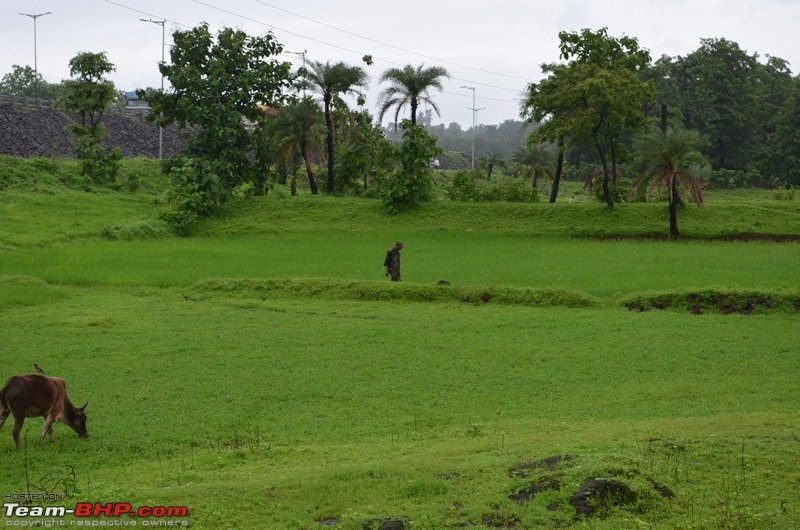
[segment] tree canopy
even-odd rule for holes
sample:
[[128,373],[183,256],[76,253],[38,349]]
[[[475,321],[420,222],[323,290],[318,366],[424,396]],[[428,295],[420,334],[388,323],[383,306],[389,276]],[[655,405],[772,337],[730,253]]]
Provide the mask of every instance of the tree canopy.
[[402,68],[390,68],[382,74],[380,82],[387,82],[391,84],[382,91],[379,97],[379,109],[378,121],[382,122],[384,116],[392,107],[396,108],[393,122],[398,122],[400,112],[407,106],[409,107],[411,125],[416,125],[417,111],[420,103],[427,103],[440,117],[440,110],[429,93],[430,89],[443,90],[442,79],[451,77],[446,69],[438,66],[426,67],[422,65],[415,67],[409,64]]
[[[289,100],[288,90],[292,83],[291,64],[275,59],[284,49],[271,32],[263,36],[252,37],[241,31],[224,27],[215,37],[206,23],[192,29],[174,32],[170,62],[160,65],[160,71],[170,82],[171,90],[142,92],[152,108],[151,118],[162,126],[173,124],[190,131],[184,153],[189,157],[196,188],[208,203],[206,209],[225,201],[235,187],[245,182],[259,182],[266,170],[265,152],[257,141],[266,121],[266,109],[280,106]],[[251,124],[256,133],[248,132],[247,123]]]

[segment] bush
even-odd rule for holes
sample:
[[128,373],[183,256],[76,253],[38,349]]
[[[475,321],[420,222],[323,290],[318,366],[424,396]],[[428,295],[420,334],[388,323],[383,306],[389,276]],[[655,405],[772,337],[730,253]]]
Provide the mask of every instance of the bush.
[[412,125],[409,120],[404,120],[401,126],[404,131],[402,143],[394,149],[393,158],[398,162],[399,166],[388,178],[384,179],[380,193],[383,204],[391,214],[397,213],[414,208],[422,202],[429,200],[431,196],[433,181],[429,161],[439,153],[435,138],[429,135],[422,126]]
[[136,220],[128,221],[124,223],[105,228],[102,232],[102,236],[108,239],[117,240],[151,239],[162,238],[171,234],[171,226],[163,219],[147,219],[145,220]]
[[[609,190],[611,195],[611,199],[616,203],[622,203],[626,202],[628,193],[630,187],[631,181],[627,179],[619,178],[615,186],[613,182],[609,182]],[[600,201],[605,201],[603,186],[603,177],[601,176],[595,178],[593,182],[593,189],[596,199]],[[668,200],[668,196],[665,195],[664,200]]]
[[482,198],[477,182],[479,177],[479,172],[472,170],[462,170],[456,172],[444,185],[445,192],[449,200],[466,202],[473,201],[480,201]]
[[484,195],[486,200],[493,201],[516,202],[538,202],[538,191],[525,183],[522,179],[518,179],[507,177],[500,177],[487,184],[487,188]]
[[773,186],[769,179],[764,178],[758,170],[752,168],[745,171],[743,170],[720,169],[711,171],[709,178],[709,187],[715,189],[731,189],[754,188],[769,188]]
[[445,194],[450,200],[465,202],[538,202],[538,192],[527,184],[523,180],[504,176],[500,176],[490,181],[485,180],[480,172],[476,170],[464,170],[455,172],[451,178],[444,183]]
[[200,217],[210,215],[216,204],[211,194],[205,191],[209,185],[214,186],[214,175],[209,174],[201,161],[197,162],[191,159],[175,159],[165,163],[170,180],[170,186],[166,193],[166,204],[160,215],[161,219],[167,223],[178,235],[188,236],[191,230]]

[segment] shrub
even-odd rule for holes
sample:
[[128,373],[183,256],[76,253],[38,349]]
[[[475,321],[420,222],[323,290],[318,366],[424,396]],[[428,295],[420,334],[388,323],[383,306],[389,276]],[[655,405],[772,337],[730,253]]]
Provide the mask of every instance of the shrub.
[[430,199],[432,190],[432,172],[429,166],[429,161],[439,153],[435,137],[430,136],[423,127],[411,124],[409,120],[404,120],[401,126],[404,131],[402,143],[394,149],[393,157],[397,162],[399,166],[390,177],[384,180],[381,192],[381,198],[384,205],[390,213],[397,213],[414,208],[421,203]]
[[171,227],[166,220],[162,219],[131,220],[118,225],[107,227],[102,231],[102,236],[108,239],[116,240],[153,239],[165,237],[171,234]]

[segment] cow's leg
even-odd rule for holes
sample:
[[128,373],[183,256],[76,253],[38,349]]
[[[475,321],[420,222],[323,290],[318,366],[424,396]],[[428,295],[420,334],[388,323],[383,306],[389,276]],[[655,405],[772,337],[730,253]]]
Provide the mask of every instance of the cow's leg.
[[45,436],[45,435],[49,433],[50,442],[53,443],[52,425],[55,419],[48,416],[45,419],[44,425],[38,440],[40,446]]
[[15,420],[15,425],[12,433],[14,438],[17,450],[21,449],[20,448],[19,436],[22,429],[24,423],[25,417],[24,413],[19,414],[15,411],[13,411]]

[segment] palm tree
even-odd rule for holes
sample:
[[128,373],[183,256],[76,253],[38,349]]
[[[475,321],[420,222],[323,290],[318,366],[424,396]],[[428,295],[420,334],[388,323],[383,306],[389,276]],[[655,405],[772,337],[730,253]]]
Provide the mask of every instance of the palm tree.
[[524,148],[519,148],[512,154],[511,161],[513,165],[512,173],[523,178],[530,178],[532,182],[532,186],[535,190],[538,185],[538,177],[543,176],[547,182],[551,182],[554,174],[553,161],[553,152],[542,144],[536,144],[530,143]]
[[699,133],[695,131],[682,129],[669,129],[663,133],[643,138],[638,145],[638,156],[644,169],[642,174],[632,183],[628,196],[632,198],[640,197],[644,194],[649,201],[655,191],[659,196],[663,188],[667,188],[669,196],[670,238],[676,239],[680,236],[677,222],[678,190],[682,191],[684,202],[689,192],[700,207],[703,203],[702,191],[696,177],[697,169],[707,164],[707,159],[699,152],[704,142]]
[[409,64],[402,68],[391,68],[385,71],[381,77],[380,82],[390,82],[390,86],[381,92],[379,102],[380,111],[378,119],[381,123],[385,114],[391,107],[397,107],[394,120],[397,124],[400,112],[407,104],[410,108],[411,124],[416,126],[417,110],[421,102],[428,103],[438,116],[440,116],[439,108],[433,101],[428,93],[429,89],[435,88],[442,92],[443,86],[440,78],[445,77],[449,79],[449,74],[445,68],[436,66],[425,68],[423,64],[415,68]]
[[487,171],[487,180],[490,180],[494,170],[496,166],[503,166],[505,161],[500,154],[496,152],[493,152],[479,159],[479,167],[481,167]]
[[[298,150],[302,158],[306,169],[310,189],[312,194],[317,194],[318,190],[311,163],[311,156],[321,151],[320,146],[321,133],[320,126],[321,110],[317,102],[310,97],[305,97],[296,103],[282,107],[277,115],[272,120],[271,130],[276,141],[276,153],[278,158],[289,161],[295,159]],[[296,187],[292,185],[292,194],[294,195]]]
[[328,171],[327,178],[327,193],[333,193],[335,181],[334,170],[334,129],[332,115],[332,106],[337,105],[344,105],[339,94],[360,94],[357,88],[366,88],[368,76],[362,68],[355,66],[349,66],[342,62],[331,65],[330,62],[323,63],[316,61],[311,61],[305,76],[305,84],[318,92],[322,100],[323,104],[327,134],[326,138],[327,166]]

